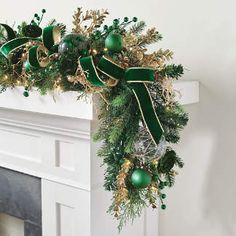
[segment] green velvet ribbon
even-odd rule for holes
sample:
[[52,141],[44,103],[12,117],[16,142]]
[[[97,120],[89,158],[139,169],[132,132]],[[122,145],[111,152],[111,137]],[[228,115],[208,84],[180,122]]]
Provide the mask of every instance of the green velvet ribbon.
[[8,41],[13,39],[16,38],[16,35],[13,29],[9,26],[5,24],[0,24],[0,26],[2,26],[5,30],[7,34],[7,39]]
[[147,68],[136,67],[130,68],[126,70],[116,64],[105,57],[101,58],[96,68],[94,64],[91,56],[89,57],[85,57],[80,59],[80,64],[88,81],[95,86],[110,86],[104,81],[100,78],[97,72],[97,68],[101,72],[105,74],[115,81],[118,81],[124,78],[130,86],[135,96],[139,106],[142,117],[149,132],[153,140],[156,145],[158,144],[164,132],[164,131],[157,115],[154,108],[152,99],[146,84],[149,83],[153,83],[155,79],[155,73],[153,69]]
[[[38,68],[47,66],[49,62],[48,58],[52,53],[52,51],[55,53],[55,45],[59,43],[60,41],[60,36],[61,36],[59,27],[49,26],[43,29],[43,31],[42,40],[38,38],[32,38],[28,37],[16,38],[15,33],[12,28],[7,25],[3,24],[0,24],[2,26],[3,26],[7,33],[9,41],[2,45],[0,49],[0,52],[7,58],[9,58],[9,55],[15,50],[25,45],[29,42],[33,41],[37,41],[41,44],[34,46],[32,46],[29,50],[28,62],[31,67],[35,67]],[[40,60],[39,56],[40,52],[42,52],[48,56],[44,60]],[[53,50],[50,52],[49,50]]]

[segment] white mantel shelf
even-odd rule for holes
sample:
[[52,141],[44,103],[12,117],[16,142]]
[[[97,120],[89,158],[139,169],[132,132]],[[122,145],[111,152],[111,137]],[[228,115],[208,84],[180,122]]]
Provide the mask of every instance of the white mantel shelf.
[[[30,97],[26,98],[22,95],[24,90],[22,87],[18,87],[14,89],[9,89],[5,92],[0,95],[0,108],[12,109],[17,110],[46,114],[77,118],[89,120],[93,120],[93,105],[91,96],[86,99],[77,100],[78,96],[78,92],[70,92],[49,94],[42,96],[36,91],[30,93]],[[182,81],[174,83],[174,88],[176,92],[176,98],[181,104],[185,105],[199,102],[199,81]]]
[[[158,236],[158,212],[148,208],[143,215],[135,221],[134,226],[127,226],[122,233],[118,234],[115,221],[106,212],[111,200],[111,194],[105,191],[102,186],[104,181],[104,171],[101,167],[101,161],[96,155],[99,144],[92,142],[92,133],[97,126],[96,115],[96,109],[93,103],[92,96],[84,100],[77,100],[78,92],[68,92],[59,94],[40,96],[38,92],[30,92],[30,97],[26,99],[23,95],[24,88],[19,87],[0,94],[0,167],[9,169],[41,178],[42,196],[42,222],[43,236],[128,236],[132,235],[143,236]],[[185,105],[199,102],[199,83],[194,81],[174,83],[177,101]]]

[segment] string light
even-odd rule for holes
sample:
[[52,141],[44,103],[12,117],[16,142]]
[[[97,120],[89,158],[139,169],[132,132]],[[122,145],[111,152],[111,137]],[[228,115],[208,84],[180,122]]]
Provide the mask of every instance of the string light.
[[150,188],[151,192],[156,193],[158,192],[158,190],[155,186],[151,186]]
[[97,55],[97,53],[98,53],[96,49],[92,49],[92,53],[95,55]]

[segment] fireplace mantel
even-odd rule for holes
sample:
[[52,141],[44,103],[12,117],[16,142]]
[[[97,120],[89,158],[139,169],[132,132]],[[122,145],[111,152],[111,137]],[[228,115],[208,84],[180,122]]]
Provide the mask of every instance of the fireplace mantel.
[[[14,89],[9,89],[4,93],[0,94],[0,108],[4,108],[24,111],[40,113],[45,114],[55,115],[67,117],[77,118],[89,120],[93,120],[94,116],[93,115],[94,111],[93,107],[92,96],[78,100],[79,93],[75,92],[68,92],[62,93],[58,92],[52,93],[42,96],[36,91],[30,93],[30,97],[26,98],[22,96],[24,89],[23,87],[18,87]],[[199,82],[195,81],[183,81],[174,83],[174,88],[176,91],[176,98],[181,104],[185,105],[195,103],[199,101]]]
[[[106,212],[110,203],[111,195],[103,190],[103,170],[100,166],[100,162],[96,155],[98,145],[92,142],[92,133],[96,126],[96,109],[92,96],[77,101],[78,93],[72,92],[51,94],[44,96],[40,96],[37,91],[30,93],[30,98],[22,97],[23,88],[19,87],[13,90],[8,90],[0,95],[0,166],[9,169],[41,178],[42,190],[42,222],[43,236],[102,236],[114,236],[118,235],[114,221]],[[126,227],[120,236],[136,235],[141,236],[158,236],[158,213],[148,209],[143,216],[135,222],[132,227]],[[174,88],[178,91],[176,98],[184,105],[199,102],[199,84],[195,81],[189,82],[179,82],[174,84]]]

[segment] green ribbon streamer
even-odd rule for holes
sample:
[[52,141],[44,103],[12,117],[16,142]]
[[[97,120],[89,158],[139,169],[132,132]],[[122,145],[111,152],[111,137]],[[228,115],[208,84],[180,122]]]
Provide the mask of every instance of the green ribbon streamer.
[[164,132],[164,131],[157,115],[154,108],[151,96],[147,87],[145,83],[153,83],[155,79],[155,73],[153,69],[147,68],[135,67],[125,70],[116,64],[105,57],[102,57],[98,64],[97,68],[94,65],[92,57],[85,57],[80,59],[80,63],[85,75],[89,82],[96,86],[107,86],[105,81],[102,81],[97,72],[97,69],[101,72],[107,75],[114,80],[118,80],[125,79],[130,86],[135,96],[139,106],[142,117],[151,136],[153,140],[156,145],[158,144]]
[[6,58],[8,58],[12,51],[13,51],[23,46],[29,42],[33,40],[34,41],[39,41],[39,39],[24,37],[22,38],[17,38],[9,41],[1,46],[0,51]]
[[[4,27],[7,32],[8,38],[10,41],[7,42],[1,46],[0,51],[7,59],[11,53],[12,52],[17,49],[23,46],[29,42],[32,41],[36,41],[43,42],[43,46],[41,45],[34,46],[29,49],[29,53],[28,62],[31,67],[35,67],[37,68],[44,67],[48,64],[46,63],[41,63],[39,60],[39,51],[42,51],[49,54],[50,56],[50,53],[54,53],[56,44],[59,43],[60,39],[60,31],[58,27],[50,26],[46,27],[43,31],[42,40],[38,38],[28,38],[30,37],[15,38],[15,33],[12,28],[7,25],[3,24],[0,24],[0,25]],[[52,52],[48,52],[48,50],[52,50]]]

